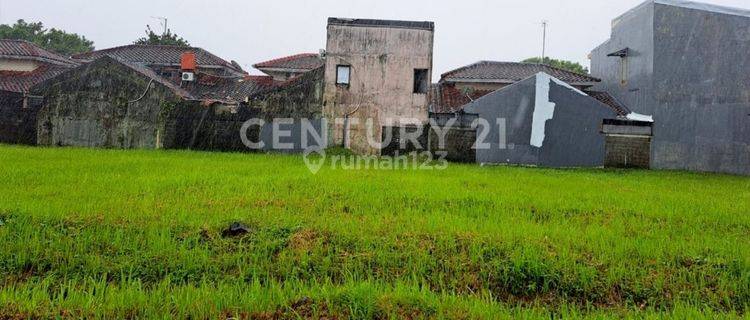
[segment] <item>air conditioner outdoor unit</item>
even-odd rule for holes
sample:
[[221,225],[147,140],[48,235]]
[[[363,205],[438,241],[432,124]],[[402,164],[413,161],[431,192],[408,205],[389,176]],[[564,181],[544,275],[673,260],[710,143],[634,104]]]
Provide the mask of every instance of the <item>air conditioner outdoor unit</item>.
[[182,81],[190,82],[194,81],[195,77],[194,73],[190,72],[183,72],[182,75]]

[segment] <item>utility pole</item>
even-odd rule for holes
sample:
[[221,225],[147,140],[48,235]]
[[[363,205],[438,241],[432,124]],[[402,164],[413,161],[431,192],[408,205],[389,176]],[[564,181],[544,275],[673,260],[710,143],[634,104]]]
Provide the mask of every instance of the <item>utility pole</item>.
[[545,63],[546,51],[546,33],[548,22],[547,20],[543,20],[542,22],[543,30],[543,43],[542,48],[541,63],[543,64]]
[[168,18],[166,17],[162,17],[152,16],[153,19],[157,19],[161,21],[161,23],[163,26],[163,32],[162,37],[166,36],[168,29]]

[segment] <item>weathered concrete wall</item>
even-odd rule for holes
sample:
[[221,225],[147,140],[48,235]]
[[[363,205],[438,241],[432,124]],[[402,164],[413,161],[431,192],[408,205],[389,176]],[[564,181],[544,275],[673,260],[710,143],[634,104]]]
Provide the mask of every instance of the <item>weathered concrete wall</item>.
[[[485,96],[463,108],[468,113],[476,113],[481,118],[486,120],[489,126],[479,126],[477,134],[478,142],[489,144],[488,148],[477,145],[476,157],[479,163],[503,163],[557,167],[583,167],[602,166],[604,159],[604,137],[599,130],[603,119],[617,116],[613,111],[596,100],[573,89],[546,78],[549,84],[538,85],[538,81],[545,81],[544,77],[536,76]],[[536,123],[535,114],[542,105],[551,103],[554,107],[551,118],[541,123]],[[543,142],[540,146],[533,144],[535,130],[542,130]],[[548,90],[548,101],[537,101],[544,96],[538,94],[538,87]]]
[[4,91],[0,91],[0,143],[36,145],[36,117],[42,102],[40,99],[28,98],[25,106],[24,103],[24,96],[20,93]]
[[[369,135],[371,141],[378,142],[383,126],[410,124],[423,124],[428,120],[427,93],[414,93],[414,69],[428,69],[428,80],[432,77],[433,30],[379,26],[374,27],[329,25],[326,49],[325,84],[325,116],[331,120],[331,137],[334,144],[343,145],[344,123],[335,123],[333,119],[342,118],[351,113],[352,120],[350,128],[350,148],[359,153],[378,154],[379,150],[372,148],[368,142],[367,120],[372,118],[373,128]],[[336,86],[336,69],[337,65],[351,65],[351,82],[349,86]]]
[[[162,111],[176,106],[181,100],[172,91],[154,82],[147,93],[143,95],[150,82],[148,78],[110,59],[102,59],[60,76],[34,90],[45,97],[44,105],[40,111],[37,123],[38,144],[43,145],[78,146],[114,148],[158,148],[163,142],[163,116]],[[134,101],[143,96],[140,100]]]
[[650,168],[651,137],[647,136],[628,136],[606,135],[605,139],[606,141],[604,166],[608,168],[637,168],[646,169]]
[[[620,23],[615,25],[611,40],[592,53],[592,75],[603,79],[603,88],[625,102],[632,111],[653,115],[655,120],[652,154],[652,164],[654,168],[750,174],[750,75],[747,71],[750,67],[750,13],[736,12],[732,14],[687,8],[680,4],[672,5],[649,2],[629,14],[633,23]],[[647,70],[629,75],[629,87],[620,90],[615,71],[609,67],[620,59],[605,56],[608,50],[626,47],[634,48],[637,56],[627,58],[630,70]],[[639,55],[652,58],[638,60]],[[622,45],[611,46],[614,42]]]

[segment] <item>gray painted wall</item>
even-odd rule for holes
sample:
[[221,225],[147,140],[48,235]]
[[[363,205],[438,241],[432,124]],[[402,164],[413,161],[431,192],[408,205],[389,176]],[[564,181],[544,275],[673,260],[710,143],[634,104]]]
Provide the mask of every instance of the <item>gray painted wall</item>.
[[[655,120],[652,154],[653,168],[750,174],[750,16],[701,10],[661,3],[649,2],[627,14],[629,23],[616,23],[613,28],[612,39],[592,52],[592,75],[603,80],[600,88],[609,92],[625,103],[632,111],[653,115]],[[627,87],[623,87],[616,78],[620,58],[605,56],[624,47],[634,49],[635,56],[627,59],[630,69]]]
[[[603,119],[616,117],[615,112],[591,97],[579,93],[570,88],[551,82],[549,86],[549,101],[556,104],[552,118],[545,123],[545,137],[541,147],[534,146],[530,143],[533,129],[533,116],[536,103],[537,77],[532,77],[478,99],[464,108],[467,113],[475,113],[493,125],[489,129],[479,126],[477,134],[478,140],[487,133],[485,141],[491,144],[489,149],[478,149],[475,154],[479,163],[505,163],[554,167],[589,167],[602,166],[604,157],[604,137],[599,130]],[[505,147],[501,138],[502,130],[497,124],[497,119],[505,119]]]

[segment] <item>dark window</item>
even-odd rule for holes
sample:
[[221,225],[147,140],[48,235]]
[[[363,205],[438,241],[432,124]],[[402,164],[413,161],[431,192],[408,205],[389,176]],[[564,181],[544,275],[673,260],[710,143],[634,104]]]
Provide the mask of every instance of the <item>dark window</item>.
[[351,68],[350,66],[346,65],[339,65],[337,66],[336,75],[336,84],[339,85],[344,85],[348,86],[350,84]]
[[427,93],[429,84],[428,73],[428,69],[414,69],[414,93],[423,94]]

